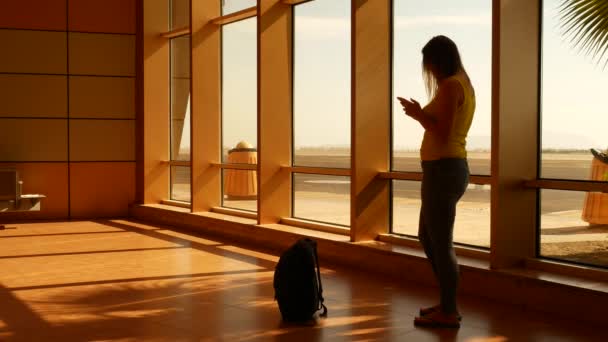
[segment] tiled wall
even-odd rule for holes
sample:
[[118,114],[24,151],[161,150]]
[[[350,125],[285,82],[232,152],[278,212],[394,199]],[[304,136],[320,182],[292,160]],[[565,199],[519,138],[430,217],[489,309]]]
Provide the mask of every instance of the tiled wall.
[[15,217],[42,218],[88,218],[126,215],[129,203],[135,199],[135,103],[136,0],[15,0],[0,3],[0,39],[2,46],[0,57],[0,167],[17,167],[24,184],[24,193],[39,193],[48,196],[42,201],[42,211],[14,214],[0,213],[0,220]]

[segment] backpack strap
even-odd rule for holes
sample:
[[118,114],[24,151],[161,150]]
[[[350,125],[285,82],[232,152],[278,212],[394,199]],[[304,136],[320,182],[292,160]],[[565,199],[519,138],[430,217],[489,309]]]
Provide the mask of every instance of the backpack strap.
[[318,310],[323,309],[323,311],[320,315],[323,317],[327,316],[327,307],[322,303],[324,303],[323,292],[322,284],[320,274],[320,268],[318,260],[317,249],[316,243],[315,242],[313,249],[315,261],[316,270],[318,283],[319,285],[319,296],[321,307],[317,308],[320,309]]

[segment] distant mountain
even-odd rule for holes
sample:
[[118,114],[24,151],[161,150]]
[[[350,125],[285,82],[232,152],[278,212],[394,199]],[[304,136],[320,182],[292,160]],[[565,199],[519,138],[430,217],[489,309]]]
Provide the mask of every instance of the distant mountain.
[[491,137],[488,135],[480,135],[476,136],[475,135],[467,137],[467,149],[470,150],[490,150],[491,146]]
[[[542,137],[542,149],[581,150],[587,150],[591,148],[595,148],[604,149],[608,147],[608,138],[606,141],[598,142],[591,138],[581,134],[551,131],[544,131]],[[467,138],[467,147],[468,151],[479,150],[489,151],[491,146],[491,139],[490,135],[472,135]],[[320,150],[343,151],[349,151],[351,146],[345,145],[317,145],[313,146],[298,146],[297,150],[304,152],[307,150]],[[409,151],[418,151],[420,141],[411,139],[411,141],[406,141],[404,145],[396,146],[396,150]],[[190,152],[188,146],[186,146],[180,149],[180,155],[188,156]]]
[[[586,150],[590,148],[598,148],[603,149],[608,146],[608,139],[604,142],[597,142],[591,138],[580,134],[564,132],[548,131],[543,131],[541,138],[543,149],[565,149],[569,150],[576,149]],[[489,149],[491,145],[491,137],[488,135],[475,135],[467,137],[467,149],[472,150],[484,149]]]
[[608,144],[608,140],[603,142],[597,142],[593,139],[584,135],[574,133],[550,131],[543,131],[542,138],[542,149],[580,149],[599,148],[604,149]]

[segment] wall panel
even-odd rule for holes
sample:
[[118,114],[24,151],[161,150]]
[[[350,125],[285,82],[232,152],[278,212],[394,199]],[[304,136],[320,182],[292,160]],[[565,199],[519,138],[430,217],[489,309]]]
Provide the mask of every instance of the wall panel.
[[43,30],[66,30],[66,0],[6,0],[2,2],[2,7],[0,11],[0,28],[6,28],[38,29]]
[[188,14],[190,13],[189,6],[190,8],[190,0],[172,0],[171,3],[170,21],[171,29],[181,28],[190,25],[190,18]]
[[71,120],[70,125],[70,161],[135,161],[135,120],[82,120]]
[[69,71],[72,76],[76,74],[83,75],[127,76],[135,76],[135,37],[130,35],[97,34],[77,33],[69,33]]
[[124,33],[135,34],[136,11],[135,0],[69,0],[68,4],[69,22],[69,31],[92,32],[115,33]]
[[70,205],[71,217],[76,218],[109,217],[128,216],[128,208],[135,198],[135,162],[113,163],[105,162],[93,163],[70,163]]
[[67,76],[0,74],[0,117],[67,117]]
[[135,119],[135,78],[108,77],[70,76],[70,88],[69,105],[71,118],[124,118]]
[[66,74],[67,41],[65,32],[31,31],[33,30],[0,30],[0,40],[2,43],[2,53],[0,53],[0,72],[17,73],[35,73],[58,74]]
[[0,119],[0,155],[0,161],[4,162],[11,161],[67,161],[67,120],[61,119]]

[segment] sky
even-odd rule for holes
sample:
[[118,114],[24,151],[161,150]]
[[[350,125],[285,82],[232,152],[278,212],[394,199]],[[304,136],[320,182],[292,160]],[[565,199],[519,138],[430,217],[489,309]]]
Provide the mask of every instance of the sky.
[[[350,146],[350,0],[316,0],[296,6],[294,28],[294,135],[296,147]],[[452,0],[395,0],[394,16],[393,95],[417,99],[423,104],[428,101],[421,75],[421,48],[434,35],[443,34],[453,39],[459,47],[464,65],[476,90],[477,106],[468,141],[468,149],[490,149],[491,65],[491,0],[469,0],[456,2]],[[589,57],[579,53],[563,35],[559,27],[557,7],[560,0],[544,0],[542,46],[543,50],[541,106],[543,148],[573,148],[580,149],[608,147],[605,130],[608,125],[606,86],[608,68],[603,70]],[[224,26],[223,37],[223,146],[232,147],[242,140],[256,144],[256,19],[252,18]],[[404,115],[397,101],[393,98],[393,145],[395,149],[415,150],[419,148],[423,132],[419,125]],[[252,6],[254,0],[226,0],[225,13]],[[183,134],[183,144],[189,143],[189,134]]]

